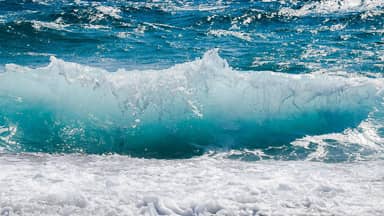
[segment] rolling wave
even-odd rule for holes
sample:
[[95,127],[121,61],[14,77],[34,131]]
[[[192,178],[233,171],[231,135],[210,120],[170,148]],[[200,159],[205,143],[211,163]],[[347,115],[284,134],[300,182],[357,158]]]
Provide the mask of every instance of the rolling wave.
[[[59,152],[111,153],[128,154],[135,156],[168,158],[197,156],[209,150],[242,149],[265,149],[275,146],[289,146],[292,141],[305,136],[341,132],[347,128],[354,128],[367,118],[370,113],[380,106],[382,80],[358,76],[347,76],[319,74],[292,75],[270,72],[243,72],[232,69],[225,60],[218,55],[217,50],[209,50],[201,59],[181,64],[162,70],[139,70],[127,71],[122,69],[112,72],[101,69],[68,62],[51,57],[51,62],[48,66],[35,69],[12,64],[6,65],[4,73],[0,73],[0,126],[1,145],[6,151]],[[284,154],[278,151],[274,154]]]

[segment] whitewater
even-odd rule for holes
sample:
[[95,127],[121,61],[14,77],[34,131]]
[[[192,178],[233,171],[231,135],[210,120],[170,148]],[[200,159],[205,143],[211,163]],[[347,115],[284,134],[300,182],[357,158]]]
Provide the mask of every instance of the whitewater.
[[384,9],[382,0],[260,1],[119,1],[46,0],[26,1],[0,0],[0,216],[19,215],[208,215],[298,216],[384,215],[384,50]]
[[0,160],[2,165],[1,180],[1,214],[6,215],[171,215],[381,215],[383,211],[383,161],[332,164],[300,161],[261,161],[254,163],[230,160],[222,158],[203,157],[185,160],[152,160],[129,158],[120,156],[42,155],[3,155]]

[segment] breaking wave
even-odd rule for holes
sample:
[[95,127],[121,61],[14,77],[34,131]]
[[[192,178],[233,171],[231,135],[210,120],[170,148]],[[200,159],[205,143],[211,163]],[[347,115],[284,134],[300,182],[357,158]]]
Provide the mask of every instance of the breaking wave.
[[[210,150],[231,150],[254,149],[269,150],[271,154],[281,155],[287,153],[277,150],[286,145],[292,151],[301,145],[292,145],[291,142],[304,137],[344,131],[349,128],[355,128],[380,106],[382,81],[355,75],[302,74],[296,75],[268,72],[237,71],[231,68],[226,61],[219,56],[217,50],[209,50],[201,59],[181,64],[162,70],[128,71],[121,69],[114,72],[64,61],[51,56],[51,62],[48,66],[35,69],[12,64],[8,64],[0,75],[0,146],[4,151],[23,152],[44,152],[57,153],[78,152],[99,154],[104,153],[128,154],[133,156],[163,158],[184,158],[202,154]],[[307,146],[302,145],[302,151],[306,152]]]
[[312,15],[331,15],[337,13],[362,13],[362,19],[365,12],[369,13],[382,11],[384,1],[380,0],[322,0],[320,1],[309,1],[304,4],[299,8],[295,9],[291,7],[285,7],[281,8],[278,14],[280,15],[295,16],[299,16],[297,17],[303,16]]

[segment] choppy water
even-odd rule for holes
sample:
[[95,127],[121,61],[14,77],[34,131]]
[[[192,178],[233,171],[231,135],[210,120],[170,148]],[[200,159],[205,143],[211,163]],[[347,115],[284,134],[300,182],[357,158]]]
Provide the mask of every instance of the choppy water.
[[0,0],[0,165],[3,171],[0,175],[0,215],[70,215],[74,214],[127,215],[340,215],[384,215],[383,203],[384,175],[381,170],[384,146],[383,74],[384,70],[384,0],[264,1],[154,1],[145,3],[138,1],[16,1]]

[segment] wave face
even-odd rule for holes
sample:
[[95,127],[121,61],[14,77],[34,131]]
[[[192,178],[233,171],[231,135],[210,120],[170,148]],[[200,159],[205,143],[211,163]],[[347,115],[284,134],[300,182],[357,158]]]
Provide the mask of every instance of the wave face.
[[306,136],[334,133],[358,126],[379,105],[381,81],[360,76],[347,76],[320,74],[292,75],[270,72],[240,72],[229,67],[228,63],[218,55],[217,50],[210,50],[200,59],[161,70],[141,70],[109,72],[101,69],[63,61],[52,57],[49,66],[34,69],[11,64],[5,66],[5,72],[0,74],[0,118],[2,147],[9,151],[54,152],[114,153],[161,158],[188,157],[202,154],[210,150],[260,149],[277,157],[287,158],[294,157],[306,157],[312,151],[299,145],[289,144],[297,139]]

